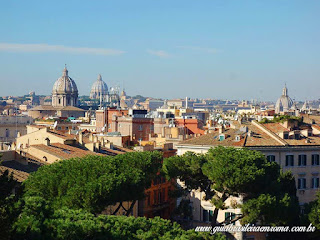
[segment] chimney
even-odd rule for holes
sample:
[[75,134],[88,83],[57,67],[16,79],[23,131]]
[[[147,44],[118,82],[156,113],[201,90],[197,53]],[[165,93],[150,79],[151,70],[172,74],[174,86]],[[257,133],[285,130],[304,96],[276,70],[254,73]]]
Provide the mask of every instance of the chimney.
[[224,125],[221,125],[219,128],[219,134],[222,134],[224,131],[225,130]]
[[79,142],[82,146],[83,142],[83,134],[81,130],[79,132]]
[[235,141],[238,142],[241,140],[241,136],[240,135],[236,135],[235,137]]
[[101,139],[101,146],[104,147],[105,145],[105,140],[103,136]]
[[50,146],[50,139],[47,137],[45,140],[45,144],[46,146]]

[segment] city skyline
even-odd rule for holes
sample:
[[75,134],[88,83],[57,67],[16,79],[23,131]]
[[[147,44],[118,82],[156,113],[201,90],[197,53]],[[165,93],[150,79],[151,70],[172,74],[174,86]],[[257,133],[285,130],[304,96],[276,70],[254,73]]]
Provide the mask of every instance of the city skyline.
[[74,2],[49,3],[43,4],[37,0],[29,2],[7,2],[2,4],[1,14],[0,61],[2,68],[0,75],[1,88],[0,95],[23,95],[32,90],[39,94],[50,95],[53,83],[60,77],[65,63],[68,67],[70,76],[76,81],[80,95],[89,95],[91,87],[99,73],[109,87],[116,85],[124,86],[128,95],[139,95],[163,98],[183,98],[250,99],[274,101],[280,96],[283,85],[287,83],[290,97],[301,101],[319,99],[318,91],[320,87],[318,62],[320,49],[319,42],[320,33],[317,27],[319,20],[320,3],[316,1],[292,1],[244,2],[205,1],[201,4],[181,1],[174,2],[164,1],[158,3],[145,1],[102,3],[94,2],[78,4]]

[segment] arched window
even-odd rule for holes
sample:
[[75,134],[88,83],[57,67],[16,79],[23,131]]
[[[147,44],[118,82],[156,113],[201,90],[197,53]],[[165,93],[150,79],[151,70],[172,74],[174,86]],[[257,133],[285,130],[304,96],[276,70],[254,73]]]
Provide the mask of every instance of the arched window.
[[10,136],[10,130],[8,129],[7,128],[5,132],[6,138],[9,138]]

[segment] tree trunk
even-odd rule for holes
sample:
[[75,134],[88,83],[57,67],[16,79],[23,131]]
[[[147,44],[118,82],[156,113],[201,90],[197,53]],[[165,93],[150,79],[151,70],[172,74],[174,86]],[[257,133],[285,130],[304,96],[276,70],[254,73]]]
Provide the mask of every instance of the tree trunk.
[[131,204],[129,209],[127,211],[126,216],[130,216],[129,215],[133,208],[136,202],[136,200],[134,200]]
[[[213,227],[221,225],[219,224],[221,223],[217,223],[217,219],[219,211],[219,209],[215,207],[215,209],[214,209],[212,218],[211,225]],[[228,198],[226,194],[224,192],[221,197],[221,198],[223,202]]]
[[112,215],[115,215],[119,210],[122,206],[122,202],[120,202],[118,206],[114,212],[113,211]]
[[212,228],[218,225],[217,223],[217,219],[219,210],[218,208],[215,208],[213,212],[213,214],[211,224]]

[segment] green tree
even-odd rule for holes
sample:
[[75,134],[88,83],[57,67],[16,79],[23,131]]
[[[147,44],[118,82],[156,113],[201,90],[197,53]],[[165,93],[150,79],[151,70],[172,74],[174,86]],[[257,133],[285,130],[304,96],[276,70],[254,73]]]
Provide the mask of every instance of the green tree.
[[[207,154],[201,155],[189,152],[182,156],[175,156],[170,158],[164,159],[163,171],[169,178],[178,178],[185,183],[186,188],[190,191],[194,189],[199,189],[205,193],[205,199],[210,201],[215,207],[212,219],[212,225],[217,225],[218,210],[227,209],[226,200],[232,196],[236,197],[243,196],[243,204],[238,206],[242,208],[243,215],[235,219],[243,218],[242,223],[256,223],[258,220],[265,224],[289,223],[291,219],[297,221],[299,212],[298,200],[295,194],[295,186],[293,177],[290,173],[282,174],[278,164],[268,162],[263,154],[257,151],[253,151],[246,149],[239,149],[228,147],[217,147],[209,150]],[[277,214],[275,206],[282,207],[283,215]]]
[[[86,239],[112,239],[116,240],[129,239],[139,239],[148,240],[159,239],[163,240],[172,239],[182,240],[189,239],[197,240],[204,239],[210,239],[221,240],[226,238],[220,234],[212,236],[208,233],[199,233],[192,230],[186,231],[182,229],[177,223],[172,223],[168,220],[157,217],[153,219],[147,219],[143,217],[136,218],[123,216],[101,215],[97,216],[82,209],[75,210],[66,208],[59,209],[51,213],[45,209],[44,202],[38,198],[32,200],[25,210],[27,214],[23,214],[15,226],[16,231],[13,239],[31,239],[35,240],[39,239],[53,239],[62,240],[67,239],[71,240]],[[28,218],[28,214],[33,216]]]
[[162,155],[158,152],[134,152],[113,157],[95,156],[88,156],[81,158],[65,160],[49,165],[44,166],[30,176],[25,182],[24,196],[17,205],[20,213],[13,226],[13,231],[11,235],[13,239],[97,239],[173,239],[226,239],[221,235],[212,236],[208,233],[198,233],[192,230],[184,231],[178,224],[159,218],[150,219],[98,214],[108,205],[124,201],[133,201],[144,198],[144,190],[149,187],[157,174],[162,163]]
[[[89,155],[83,158],[76,158],[57,162],[53,164],[44,166],[34,173],[24,182],[25,190],[25,196],[39,196],[52,205],[55,210],[65,206],[66,207],[76,209],[84,209],[93,213],[100,213],[108,206],[120,203],[115,213],[122,207],[129,215],[134,206],[136,201],[144,198],[144,190],[151,185],[151,180],[155,177],[161,166],[162,156],[159,152],[134,152],[113,157],[107,156],[97,156]],[[125,201],[133,201],[129,209],[125,209],[121,204]]]
[[318,229],[320,229],[320,192],[318,192],[316,196],[317,196],[316,200],[310,203],[309,206],[311,208],[308,212],[308,218],[311,223]]
[[[17,186],[17,183],[14,179],[12,174],[10,174],[8,170],[1,170],[0,168],[0,239],[7,239],[10,233],[11,229],[11,227],[14,221],[17,214],[15,211],[14,207],[14,203],[17,201],[17,197],[14,195],[14,191]],[[0,160],[1,158],[1,153],[0,155]]]

